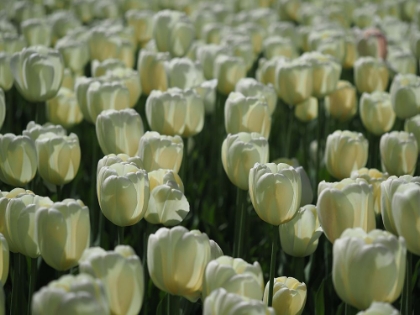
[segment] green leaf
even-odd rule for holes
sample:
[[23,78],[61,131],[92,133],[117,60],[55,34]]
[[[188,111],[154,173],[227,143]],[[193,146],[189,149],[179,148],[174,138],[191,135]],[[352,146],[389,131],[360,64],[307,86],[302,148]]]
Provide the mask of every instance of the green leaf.
[[325,314],[324,299],[324,287],[326,279],[324,279],[321,284],[316,293],[315,300],[315,314],[318,315],[323,315]]

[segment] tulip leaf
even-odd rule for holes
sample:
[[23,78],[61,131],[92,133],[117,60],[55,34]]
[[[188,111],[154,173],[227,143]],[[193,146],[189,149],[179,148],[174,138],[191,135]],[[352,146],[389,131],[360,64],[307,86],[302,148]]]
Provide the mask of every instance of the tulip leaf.
[[419,260],[416,265],[413,273],[411,285],[411,291],[414,288],[418,278],[420,269],[420,260]]
[[324,299],[324,287],[326,279],[324,279],[321,284],[316,293],[315,300],[315,314],[318,315],[323,315],[325,314]]

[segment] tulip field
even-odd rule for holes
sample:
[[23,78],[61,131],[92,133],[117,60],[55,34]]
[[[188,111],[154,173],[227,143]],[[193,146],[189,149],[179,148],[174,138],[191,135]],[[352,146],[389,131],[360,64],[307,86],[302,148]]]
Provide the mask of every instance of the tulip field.
[[420,315],[420,1],[414,0],[0,0],[0,315],[196,315]]

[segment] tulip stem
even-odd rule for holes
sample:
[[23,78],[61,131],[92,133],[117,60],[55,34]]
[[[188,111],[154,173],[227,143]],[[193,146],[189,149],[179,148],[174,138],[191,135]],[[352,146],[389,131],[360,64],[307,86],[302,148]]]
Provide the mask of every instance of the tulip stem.
[[293,122],[294,116],[294,111],[292,107],[288,105],[286,105],[286,106],[288,110],[289,118],[287,130],[286,151],[285,157],[288,158],[290,157],[291,145],[291,139],[294,121]]
[[124,240],[124,227],[119,226],[117,227],[118,235],[118,244],[121,245],[123,244]]
[[57,196],[57,202],[59,202],[63,201],[63,185],[58,185],[56,186]]
[[23,255],[19,253],[16,253],[13,255],[14,259],[14,268],[12,286],[12,295],[11,314],[21,314],[22,296],[23,296],[21,290],[22,292],[21,285],[22,281],[24,280],[22,276],[23,268]]
[[406,276],[402,295],[401,302],[401,315],[411,315],[412,313],[412,292],[411,288],[412,274],[412,253],[408,251],[407,250],[406,263]]
[[247,195],[247,191],[237,188],[237,199],[236,203],[237,207],[236,211],[235,228],[235,234],[233,254],[234,257],[240,258],[242,255],[244,236],[244,228],[245,214]]
[[31,307],[32,297],[35,290],[37,278],[37,272],[38,274],[37,265],[37,258],[31,258],[30,261],[30,281],[28,297],[28,315],[32,314],[31,313]]
[[313,187],[318,187],[318,185],[321,161],[322,149],[321,140],[322,136],[323,124],[323,114],[324,116],[323,109],[323,104],[324,106],[322,99],[319,99],[318,102],[319,106],[317,107],[319,108],[318,113],[318,118],[317,139],[317,146],[316,161],[316,165],[314,185]]
[[273,294],[274,284],[275,272],[276,264],[277,252],[277,248],[279,237],[278,230],[278,226],[273,225],[272,228],[272,243],[271,260],[270,264],[269,283],[269,284],[268,306],[272,306]]

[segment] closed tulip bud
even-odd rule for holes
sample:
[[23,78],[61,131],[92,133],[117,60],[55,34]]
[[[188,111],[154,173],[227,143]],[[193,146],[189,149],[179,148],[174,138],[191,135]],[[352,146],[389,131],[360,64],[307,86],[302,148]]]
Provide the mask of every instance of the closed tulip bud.
[[134,109],[124,109],[122,110],[105,110],[97,117],[96,124],[96,132],[99,144],[102,151],[105,155],[113,153],[117,154],[124,153],[130,156],[134,156],[137,152],[140,139],[144,132],[143,123],[139,114]]
[[124,65],[128,68],[133,68],[135,61],[135,49],[136,49],[133,43],[126,39],[121,40],[121,44],[119,52],[117,56],[117,58],[123,61]]
[[293,218],[289,221],[280,225],[279,230],[281,244],[281,248],[289,255],[296,257],[303,257],[313,254],[317,248],[319,237],[322,235],[323,231],[318,219],[316,206],[312,205],[305,205],[298,210]]
[[420,154],[420,115],[417,115],[415,116],[405,120],[405,123],[404,127],[405,131],[414,135],[416,139],[418,148]]
[[144,217],[146,221],[152,224],[162,224],[166,226],[173,226],[180,223],[190,211],[190,207],[187,199],[184,194],[184,189],[183,184],[178,174],[171,170],[159,169],[148,173],[150,184],[150,197],[146,213]]
[[311,50],[314,50],[326,55],[330,55],[332,57],[340,64],[344,62],[346,51],[346,35],[342,30],[331,29],[332,25],[323,30],[315,30],[310,33],[308,39],[308,44]]
[[90,57],[89,47],[86,41],[70,38],[72,37],[64,37],[56,42],[55,48],[59,50],[63,57],[65,67],[71,69],[75,73],[79,74],[83,74],[84,68],[89,61]]
[[[36,212],[42,207],[51,207],[53,203],[49,197],[41,197],[31,193],[27,194],[19,194],[14,198],[9,200],[6,210],[5,217],[8,238],[7,241],[11,252],[17,252],[29,257],[34,258],[38,257],[40,254],[37,235],[36,224]],[[21,228],[25,226],[25,230]]]
[[318,116],[318,99],[314,97],[311,97],[306,100],[296,105],[294,109],[294,113],[297,119],[303,122],[308,122],[317,118]]
[[141,159],[137,156],[131,157],[125,154],[117,154],[119,155],[112,154],[108,154],[110,155],[105,155],[103,158],[98,161],[97,168],[97,175],[98,175],[101,168],[105,166],[110,166],[116,163],[124,162],[133,163],[137,168],[142,169],[143,169],[143,164]]
[[355,84],[359,92],[363,92],[370,93],[376,91],[385,91],[388,85],[389,74],[386,65],[382,60],[371,57],[362,57],[357,59],[354,65],[354,70]]
[[258,67],[256,71],[256,79],[260,82],[267,85],[270,84],[274,86],[275,86],[276,72],[276,68],[278,63],[284,62],[288,60],[284,57],[279,56],[272,59],[268,60],[264,58],[259,59],[259,63]]
[[251,39],[248,34],[240,34],[233,33],[228,35],[227,35],[222,39],[221,44],[233,48],[233,55],[242,59],[245,64],[246,71],[249,71],[252,67],[256,58],[254,53],[252,44]]
[[121,226],[128,226],[136,224],[143,218],[146,211],[149,199],[149,179],[146,171],[138,168],[133,163],[122,162],[102,167],[99,171],[97,178],[97,183],[98,199],[102,212],[106,218],[116,225]]
[[98,82],[98,79],[93,78],[81,77],[80,77],[76,79],[76,80],[74,88],[75,93],[79,107],[83,115],[84,119],[85,119],[89,122],[94,122],[90,117],[90,115],[88,105],[88,100],[87,96],[88,94],[87,92],[91,84],[95,82]]
[[335,61],[333,57],[316,52],[312,52],[308,53],[304,53],[301,57],[302,60],[306,61],[312,65],[313,71],[313,88],[312,93],[315,97],[320,98],[331,93],[336,90],[336,87],[340,77],[341,71],[341,65]]
[[5,183],[12,186],[24,186],[34,178],[37,170],[37,156],[34,141],[27,136],[16,136],[13,134],[0,135],[0,179]]
[[89,47],[91,59],[96,59],[100,61],[103,61],[110,58],[118,58],[120,50],[122,43],[122,39],[117,35],[105,29],[96,28],[91,31],[91,34],[89,40]]
[[187,58],[175,58],[167,63],[167,68],[169,84],[170,87],[176,87],[184,90],[187,89],[192,88],[204,82],[204,77],[203,72],[200,65]]
[[210,114],[214,112],[216,104],[216,95],[217,81],[218,80],[214,79],[212,80],[204,81],[204,82],[194,88],[197,93],[201,98],[203,100],[205,111],[206,114]]
[[90,242],[90,228],[89,209],[85,206],[81,200],[66,199],[61,202],[54,203],[51,207],[38,209],[35,220],[37,240],[42,258],[47,264],[57,270],[67,270],[77,265],[85,249],[89,248]]
[[368,93],[363,93],[360,102],[360,116],[363,124],[366,129],[372,133],[376,135],[381,135],[391,130],[392,126],[394,125],[395,119],[395,113],[392,107],[390,94],[383,92],[376,91],[370,94]]
[[[301,282],[294,278],[290,277],[279,277],[274,279],[273,296],[273,302],[272,306],[276,313],[276,314],[293,315],[299,315],[302,313],[305,306],[307,295],[307,288],[305,283]],[[269,288],[270,280],[266,285],[263,299],[264,303],[268,303]]]
[[4,92],[0,87],[0,130],[2,126],[3,125],[6,113],[6,105]]
[[250,35],[254,54],[257,55],[263,50],[263,42],[266,35],[266,30],[261,26],[255,22],[246,22],[240,25],[239,25],[237,29],[246,33]]
[[129,91],[125,85],[119,82],[108,83],[108,82],[101,83],[97,81],[90,84],[87,90],[87,108],[91,122],[95,122],[99,114],[103,111],[109,109],[120,110],[125,109],[130,107],[130,95]]
[[153,27],[153,38],[155,39],[158,50],[162,52],[170,52],[172,56],[181,57],[186,54],[195,36],[194,28],[191,22],[185,13],[177,11],[163,10],[165,11],[160,11],[154,16]]
[[130,107],[133,108],[137,103],[140,97],[141,93],[141,87],[140,78],[138,72],[133,70],[129,68],[119,68],[111,70],[107,70],[106,74],[104,78],[110,81],[119,81],[125,85],[129,91]]
[[130,246],[119,245],[112,251],[105,252],[103,249],[94,247],[86,250],[79,262],[79,267],[82,273],[86,273],[91,275],[100,280],[104,286],[111,313],[117,315],[131,315],[138,314],[142,305],[144,293],[144,280],[143,275],[144,273],[142,264],[139,258]]
[[293,43],[290,39],[279,36],[270,36],[265,39],[263,43],[263,48],[264,56],[268,59],[272,59],[273,57],[282,56],[288,58],[297,58],[297,53]]
[[20,52],[23,48],[27,46],[27,44],[23,36],[21,35],[11,33],[8,33],[0,35],[0,51],[8,53],[12,55],[13,54],[17,52]]
[[338,130],[328,136],[327,139],[325,153],[325,161],[328,172],[337,179],[343,179],[349,177],[353,170],[357,170],[365,166],[367,162],[368,152],[368,142],[363,135],[363,134],[355,132]]
[[181,137],[177,136],[172,137],[170,136],[161,135],[157,132],[147,132],[141,137],[137,156],[138,155],[143,162],[145,170],[149,172],[154,170],[163,169],[170,169],[177,173],[178,173],[182,162],[184,145]]
[[241,93],[247,97],[256,97],[261,99],[267,102],[268,107],[270,116],[272,115],[276,107],[277,103],[277,95],[272,85],[265,85],[259,82],[252,78],[244,78],[239,80],[235,87],[235,91]]
[[300,205],[302,190],[301,177],[293,167],[286,164],[280,163],[277,165],[273,163],[261,164],[257,162],[249,172],[249,191],[251,200],[255,210],[260,218],[266,222],[273,225],[279,225],[291,220],[294,216]]
[[388,173],[383,173],[374,168],[370,169],[365,168],[361,168],[361,169],[353,171],[351,174],[351,179],[355,179],[360,178],[365,180],[368,184],[372,185],[373,191],[374,204],[374,208],[375,214],[381,214],[381,183],[389,177]]
[[280,98],[289,105],[295,105],[309,98],[313,92],[313,67],[309,62],[299,59],[286,62],[278,62],[275,71],[275,87]]
[[360,35],[357,41],[357,48],[360,56],[365,57],[363,56],[368,56],[380,59],[386,59],[387,51],[387,41],[385,35],[379,30],[375,28],[370,28],[364,30]]
[[153,34],[153,22],[154,12],[150,10],[139,10],[133,9],[125,12],[125,17],[129,26],[130,26],[134,29],[137,42],[140,47],[144,47],[145,44],[152,38]]
[[252,299],[247,299],[237,294],[227,292],[224,288],[220,288],[215,290],[205,299],[203,309],[203,315],[246,315],[250,314],[269,315],[274,315],[276,314],[275,310],[267,305],[261,301]]
[[228,134],[227,137],[223,142],[221,155],[223,167],[228,177],[233,184],[243,190],[248,190],[250,178],[249,173],[256,162],[264,164],[268,162],[268,140],[257,133],[249,133],[241,132],[237,134]]
[[10,66],[10,62],[11,58],[10,54],[9,54],[5,52],[0,52],[0,88],[4,90],[5,91],[7,91],[11,89],[13,85],[13,77]]
[[79,168],[81,156],[81,152],[78,138],[76,134],[72,133],[68,136],[59,136],[53,133],[46,133],[38,137],[35,143],[38,157],[38,165],[39,175],[47,182],[57,185],[63,185],[73,180],[77,173]]
[[372,303],[369,308],[356,314],[357,315],[400,315],[400,312],[394,308],[389,303],[379,302],[372,302]]
[[110,314],[109,306],[104,286],[99,279],[95,279],[91,276],[86,274],[81,274],[77,275],[65,275],[60,278],[49,283],[48,286],[42,288],[33,295],[32,304],[32,315],[57,314],[69,315],[72,314],[91,314],[93,315]]
[[0,235],[0,263],[1,261],[0,268],[0,279],[1,285],[5,284],[7,280],[9,272],[9,247],[6,239],[1,233]]
[[53,133],[57,135],[58,136],[65,136],[67,135],[67,131],[60,125],[54,125],[50,123],[47,123],[41,126],[41,125],[37,124],[33,121],[30,121],[32,122],[29,122],[25,130],[22,132],[24,136],[28,136],[29,137],[35,142],[38,137],[43,134],[48,133]]
[[47,116],[47,120],[52,123],[57,125],[61,125],[66,128],[70,128],[79,123],[83,120],[83,116],[78,104],[75,93],[71,90],[64,87],[61,87],[56,96],[46,102],[47,108],[46,114]]
[[14,17],[17,22],[20,23],[28,19],[33,18],[44,18],[46,14],[45,9],[43,5],[29,2],[17,2],[14,8],[15,12],[15,16]]
[[184,297],[190,301],[195,302],[200,298],[201,294],[203,278],[206,266],[211,259],[211,251],[209,239],[207,235],[197,230],[188,231],[185,227],[179,226],[170,229],[160,228],[156,233],[149,235],[147,250],[147,264],[150,276],[156,286],[160,289],[170,294]]
[[48,47],[50,46],[52,38],[52,31],[51,26],[46,19],[38,18],[32,18],[27,20],[26,20],[21,23],[21,31],[24,36],[28,46],[32,46],[41,45]]
[[388,56],[387,59],[388,64],[391,71],[391,75],[400,74],[416,74],[417,70],[417,61],[414,55],[409,51],[403,51],[398,50],[394,51],[391,51]]
[[383,135],[382,136],[380,142],[380,149],[382,169],[392,175],[400,176],[403,175],[413,175],[415,171],[418,154],[418,147],[416,139],[413,134],[402,131],[400,132],[394,131]]
[[266,138],[269,137],[271,125],[271,115],[270,117],[268,106],[266,101],[260,98],[254,97],[246,97],[238,92],[233,92],[229,94],[226,102],[224,111],[226,132],[228,133],[235,134],[241,132],[254,132],[259,133]]
[[139,73],[142,90],[144,94],[148,95],[154,90],[159,90],[163,91],[167,90],[168,86],[168,81],[164,62],[169,60],[170,55],[167,53],[158,53],[152,52],[142,49],[139,54],[137,69]]
[[234,90],[236,85],[238,81],[246,76],[246,66],[244,62],[241,58],[237,57],[233,57],[226,55],[220,55],[215,59],[214,68],[214,76],[218,81],[217,89],[221,94],[227,95]]
[[416,181],[402,182],[393,193],[391,200],[390,208],[394,224],[398,235],[404,237],[408,250],[416,255],[420,255],[420,245],[418,241],[420,236],[420,229],[418,226],[417,222],[420,216],[419,206],[420,194],[420,184]]
[[347,228],[352,228],[359,227],[368,232],[376,228],[375,220],[373,188],[364,179],[350,179],[348,178],[336,183],[327,183],[323,181],[319,184],[318,191],[317,211],[319,220],[326,236],[333,244]]
[[346,81],[338,81],[337,86],[335,91],[325,97],[325,107],[327,114],[336,119],[342,122],[346,121],[353,117],[357,112],[357,102],[358,104],[356,89],[350,82]]
[[75,77],[71,70],[67,68],[65,68],[63,74],[63,79],[62,84],[60,88],[66,88],[72,91],[74,90],[75,82]]
[[340,298],[345,302],[359,309],[365,309],[369,307],[373,301],[393,303],[399,296],[402,290],[405,276],[406,262],[406,246],[403,237],[398,238],[388,232],[379,230],[374,230],[368,233],[359,228],[355,229],[347,229],[334,244],[333,249],[333,266],[332,273],[334,288]]
[[92,60],[91,65],[91,72],[93,77],[98,77],[105,76],[109,71],[125,69],[125,65],[123,61],[115,58],[110,58],[101,62],[101,61],[96,60]]
[[420,78],[412,74],[402,74],[395,76],[390,88],[391,99],[393,108],[398,118],[404,119],[412,117],[420,113]]
[[200,34],[200,38],[207,44],[211,44],[220,45],[222,38],[223,33],[227,31],[229,28],[221,22],[214,22],[208,24],[204,26]]
[[222,256],[214,260],[210,261],[206,267],[203,280],[203,287],[202,298],[203,300],[211,294],[215,290],[221,288],[225,289],[228,293],[234,293],[247,298],[257,300],[262,300],[264,284],[262,269],[258,262],[250,264],[240,258],[234,258],[227,256]]
[[63,59],[60,53],[56,50],[41,46],[35,46],[24,49],[20,52],[13,55],[10,63],[15,85],[24,98],[32,102],[42,102],[54,97],[57,93],[62,83],[64,67],[63,63]]
[[345,37],[345,57],[342,63],[343,68],[346,69],[352,69],[356,60],[357,60],[359,56],[358,53],[356,45],[357,45],[355,40],[353,36],[351,35]]
[[219,55],[230,55],[232,51],[228,47],[220,45],[208,44],[209,45],[204,45],[197,48],[196,57],[198,61],[199,61],[203,68],[203,72],[204,76],[208,81],[214,78],[214,65],[215,61]]
[[73,1],[72,6],[73,10],[82,23],[89,23],[94,17],[94,8],[95,0],[77,0]]

